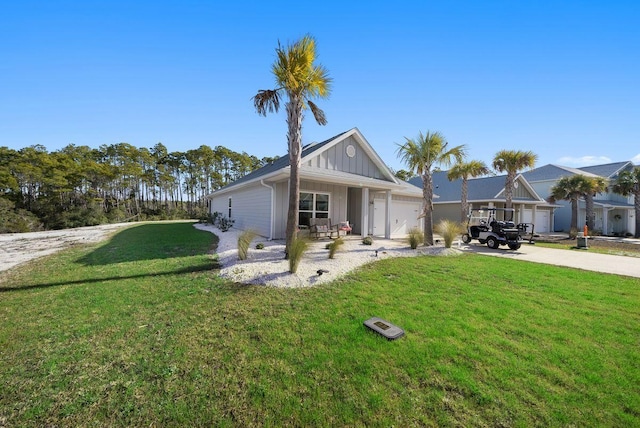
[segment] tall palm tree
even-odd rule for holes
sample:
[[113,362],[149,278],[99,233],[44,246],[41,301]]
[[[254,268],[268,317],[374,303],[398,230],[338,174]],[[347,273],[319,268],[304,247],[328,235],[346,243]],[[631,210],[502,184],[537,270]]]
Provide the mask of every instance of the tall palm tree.
[[470,160],[472,161],[457,163],[448,171],[447,176],[450,181],[462,179],[461,196],[461,222],[464,222],[468,214],[468,179],[477,177],[488,174],[490,170],[484,162],[477,160]]
[[280,107],[280,100],[283,95],[287,97],[286,107],[288,131],[287,135],[290,170],[289,200],[286,230],[286,251],[287,257],[291,242],[295,238],[298,226],[300,181],[299,172],[301,157],[303,109],[309,108],[318,124],[325,125],[327,121],[324,112],[310,100],[318,98],[327,98],[330,93],[331,80],[328,75],[328,71],[322,66],[314,64],[316,57],[316,43],[313,37],[307,35],[286,47],[279,44],[276,50],[276,59],[272,66],[272,72],[276,79],[276,89],[260,90],[253,98],[254,106],[258,114],[266,116],[267,112],[277,112]]
[[598,193],[608,191],[607,180],[602,177],[589,177],[581,176],[583,177],[581,189],[582,191],[582,195],[585,199],[586,211],[586,224],[589,230],[594,230],[595,227],[594,195]]
[[497,152],[493,160],[493,168],[500,172],[506,172],[507,174],[505,182],[505,200],[506,198],[505,208],[512,208],[513,192],[515,179],[518,172],[526,168],[533,168],[537,159],[537,155],[530,151],[500,150],[502,151]]
[[461,145],[449,148],[448,143],[442,135],[438,132],[431,133],[428,131],[423,135],[421,131],[416,139],[410,139],[405,136],[405,144],[398,144],[397,153],[401,160],[405,162],[409,169],[422,177],[424,204],[423,211],[420,217],[424,217],[424,241],[425,245],[433,245],[433,186],[432,173],[435,166],[440,165],[448,168],[453,162],[461,163],[466,153],[465,145]]
[[635,221],[635,231],[634,238],[640,238],[640,166],[636,166],[632,170],[623,172],[619,174],[612,187],[613,192],[626,196],[633,195],[634,197]]
[[550,203],[554,203],[558,200],[566,200],[571,202],[571,212],[570,231],[573,233],[577,232],[578,212],[578,203],[579,199],[583,194],[584,180],[584,176],[578,174],[574,175],[562,177],[551,189],[548,200]]

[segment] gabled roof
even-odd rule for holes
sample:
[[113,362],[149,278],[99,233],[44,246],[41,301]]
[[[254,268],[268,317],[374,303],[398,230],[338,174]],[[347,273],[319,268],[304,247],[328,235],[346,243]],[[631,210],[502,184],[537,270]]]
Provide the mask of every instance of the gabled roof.
[[[468,202],[504,200],[504,188],[506,175],[468,179]],[[461,197],[462,179],[449,181],[447,177],[447,171],[437,171],[432,174],[434,190],[440,196],[436,203],[442,203],[461,202]],[[515,180],[520,184],[525,186],[533,198],[519,198],[514,196],[513,201],[532,201],[545,202],[536,193],[522,175],[518,175]],[[420,177],[414,177],[408,182],[422,188],[422,181]]]
[[629,169],[633,168],[633,163],[629,161],[623,162],[618,162],[600,165],[589,166],[580,168],[579,169],[583,171],[587,172],[606,178],[614,178],[621,172],[628,168]]
[[[395,177],[393,173],[373,149],[356,127],[318,143],[312,143],[302,147],[300,175],[303,180],[306,176],[311,179],[340,180],[346,182],[357,180],[359,185],[366,185],[375,187],[378,185],[398,191],[411,194],[416,193],[416,189]],[[380,171],[384,179],[360,176],[343,172],[309,167],[303,164],[328,149],[350,137],[354,137],[362,149]],[[215,191],[214,194],[224,193],[238,186],[258,181],[272,179],[280,179],[289,174],[290,168],[289,156],[287,154],[280,157],[273,162],[260,168],[241,178]]]
[[[232,187],[268,176],[285,168],[289,167],[290,163],[288,154],[280,157],[274,161],[258,169],[253,171],[245,176],[238,179],[233,182],[226,185],[217,190],[227,189]],[[318,151],[323,147],[332,141],[346,133],[344,132],[322,142],[305,145],[302,149],[301,157],[303,158]]]
[[521,174],[531,183],[541,181],[556,180],[566,176],[570,176],[579,174],[587,176],[595,177],[596,175],[590,172],[575,168],[552,164],[548,164],[523,173]]
[[[313,143],[308,145],[303,148],[303,152],[301,158],[301,165],[317,155],[322,151],[326,151],[349,137],[353,136],[359,145],[381,172],[385,179],[394,184],[400,184],[401,180],[397,179],[394,174],[374,150],[360,131],[356,127],[350,130],[342,133],[328,140],[326,140],[320,143]],[[305,153],[305,148],[309,151]]]

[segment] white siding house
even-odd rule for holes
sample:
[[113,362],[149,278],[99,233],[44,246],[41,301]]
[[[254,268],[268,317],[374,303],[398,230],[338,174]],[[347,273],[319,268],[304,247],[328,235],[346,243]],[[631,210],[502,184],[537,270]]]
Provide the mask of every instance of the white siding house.
[[[311,218],[330,218],[334,224],[343,221],[349,221],[353,228],[352,232],[363,236],[374,235],[388,238],[405,236],[408,227],[417,223],[417,215],[422,205],[422,191],[417,187],[397,179],[373,149],[358,129],[354,128],[325,141],[303,147],[300,171],[300,214],[298,222],[301,227],[307,226]],[[209,195],[211,212],[217,212],[236,221],[234,227],[245,230],[252,229],[270,239],[284,239],[288,207],[289,175],[290,171],[288,155],[282,157]]]

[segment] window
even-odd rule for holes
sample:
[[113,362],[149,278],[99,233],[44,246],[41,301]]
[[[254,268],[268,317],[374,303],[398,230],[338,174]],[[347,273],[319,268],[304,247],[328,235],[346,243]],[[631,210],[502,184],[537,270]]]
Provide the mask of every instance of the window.
[[230,196],[228,199],[228,218],[230,219],[232,216],[232,200]]
[[302,226],[309,226],[311,218],[329,218],[329,199],[330,195],[323,193],[301,192],[300,195],[298,224]]

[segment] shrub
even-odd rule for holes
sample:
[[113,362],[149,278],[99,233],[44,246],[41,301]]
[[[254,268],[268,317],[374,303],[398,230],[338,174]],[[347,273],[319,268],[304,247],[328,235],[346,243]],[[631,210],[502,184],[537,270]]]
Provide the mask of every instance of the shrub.
[[290,273],[295,273],[301,260],[304,253],[307,249],[309,244],[307,240],[296,238],[291,242],[288,255],[289,267]]
[[444,238],[446,248],[451,248],[452,243],[454,238],[463,232],[464,228],[458,223],[447,219],[443,219],[438,223],[436,227],[436,231]]
[[15,204],[7,199],[0,197],[0,233],[16,233],[29,232],[39,230],[42,228],[40,221],[35,215],[30,212],[23,209],[19,209],[15,208]]
[[419,244],[424,241],[424,234],[420,228],[414,227],[410,229],[409,228],[407,239],[411,249],[416,249]]
[[214,212],[210,218],[213,225],[223,232],[228,231],[234,224],[235,220],[228,218],[219,212]]
[[575,228],[571,228],[569,232],[569,238],[572,239],[576,239],[578,234],[578,230]]
[[338,238],[328,244],[329,254],[329,259],[333,259],[337,250],[345,243],[343,239],[342,238]]
[[373,243],[373,238],[370,236],[366,236],[368,237],[363,238],[362,243],[365,245],[372,245]]
[[255,247],[257,250],[261,250],[265,248],[265,245],[262,243],[257,243]]
[[238,240],[238,258],[245,261],[248,255],[248,250],[250,245],[252,241],[257,235],[257,233],[251,230],[246,230],[239,235]]

